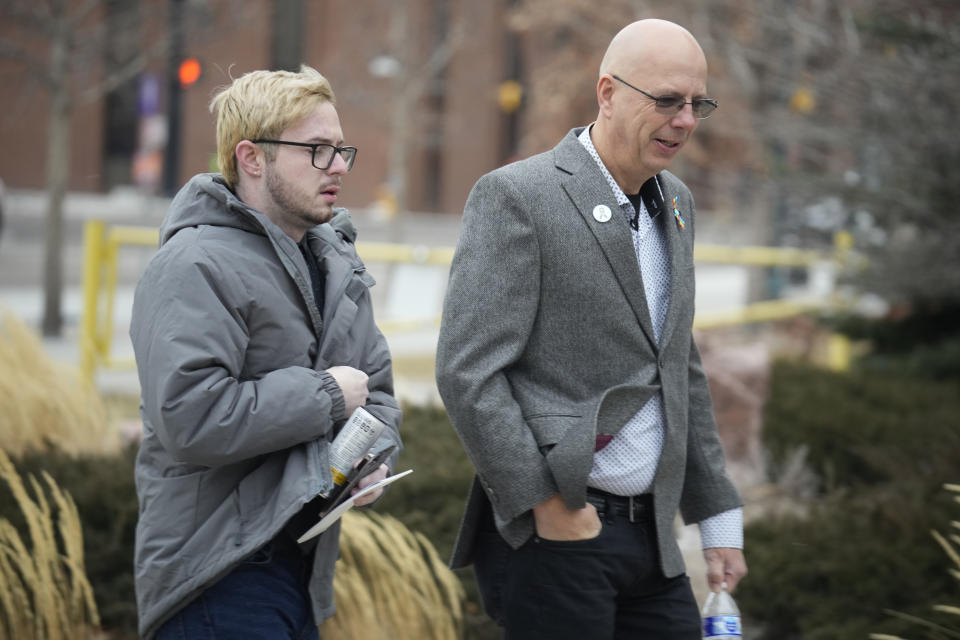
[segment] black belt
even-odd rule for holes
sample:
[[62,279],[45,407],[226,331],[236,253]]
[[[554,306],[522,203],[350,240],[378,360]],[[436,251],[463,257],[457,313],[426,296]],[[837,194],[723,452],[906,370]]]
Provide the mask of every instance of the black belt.
[[601,490],[588,487],[587,491],[586,500],[596,508],[600,518],[610,515],[625,517],[631,522],[648,522],[653,520],[653,494],[644,494],[633,496],[621,496],[609,493]]

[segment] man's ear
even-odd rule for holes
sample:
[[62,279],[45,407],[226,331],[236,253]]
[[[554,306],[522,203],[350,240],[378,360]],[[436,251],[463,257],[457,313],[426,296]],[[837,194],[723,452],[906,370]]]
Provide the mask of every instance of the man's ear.
[[598,81],[597,88],[597,96],[599,109],[600,113],[607,117],[611,116],[612,110],[612,98],[614,91],[614,80],[610,74],[602,74]]
[[235,152],[238,172],[249,176],[253,178],[259,177],[262,172],[265,159],[262,152],[255,144],[248,140],[242,140],[235,146]]

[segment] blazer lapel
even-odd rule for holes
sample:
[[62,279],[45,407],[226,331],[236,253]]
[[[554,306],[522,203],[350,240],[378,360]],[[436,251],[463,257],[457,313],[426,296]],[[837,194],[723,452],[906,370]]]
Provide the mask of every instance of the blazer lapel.
[[682,229],[675,217],[674,212],[673,199],[677,195],[671,188],[667,180],[662,179],[662,175],[658,178],[664,198],[663,208],[661,214],[666,217],[662,222],[667,235],[670,255],[669,259],[671,267],[670,278],[670,298],[667,315],[665,319],[661,334],[660,346],[666,346],[669,342],[673,330],[677,323],[682,298],[689,295],[685,288],[685,269],[688,265],[685,259],[685,253],[681,233],[693,233],[686,229]]
[[[577,139],[578,129],[568,134],[554,150],[556,167],[568,175],[561,178],[561,184],[603,251],[640,325],[652,344],[657,347],[638,263],[632,242],[629,226],[604,178],[593,160]],[[595,208],[601,205],[608,206],[612,214],[608,220],[601,222],[594,217]]]

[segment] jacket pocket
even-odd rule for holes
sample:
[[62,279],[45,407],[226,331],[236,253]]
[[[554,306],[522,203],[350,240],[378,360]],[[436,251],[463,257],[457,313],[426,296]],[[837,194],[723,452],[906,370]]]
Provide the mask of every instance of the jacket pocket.
[[248,470],[245,476],[236,483],[234,493],[236,497],[238,513],[241,520],[241,524],[245,526],[251,521],[263,517],[263,512],[266,507],[275,507],[279,489],[283,488],[283,474],[287,456],[286,452],[276,452],[259,458],[260,462]]
[[363,266],[353,268],[353,274],[348,283],[345,291],[345,295],[352,300],[356,300],[360,298],[362,294],[375,285],[376,281]]
[[[155,477],[145,480],[141,485],[141,510],[138,526],[140,530],[148,532],[144,546],[144,551],[151,554],[156,562],[162,557],[174,556],[179,552],[183,544],[198,528],[198,504],[201,473],[165,477]],[[169,532],[166,536],[158,535],[159,531]]]
[[367,288],[373,287],[376,283],[375,278],[367,270],[365,266],[363,266],[354,269],[355,274],[357,274],[358,278],[362,281]]
[[524,417],[536,441],[541,453],[546,454],[556,444],[560,441],[570,428],[579,428],[582,424],[582,416],[569,414],[537,414]]

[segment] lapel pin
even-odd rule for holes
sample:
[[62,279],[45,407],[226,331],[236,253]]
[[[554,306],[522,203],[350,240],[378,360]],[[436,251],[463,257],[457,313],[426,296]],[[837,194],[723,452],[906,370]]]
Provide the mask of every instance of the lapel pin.
[[595,220],[602,223],[610,220],[612,216],[611,209],[606,205],[601,205],[594,206],[593,212],[593,216]]
[[677,206],[677,197],[674,197],[672,201],[673,213],[681,229],[685,228],[685,222]]

